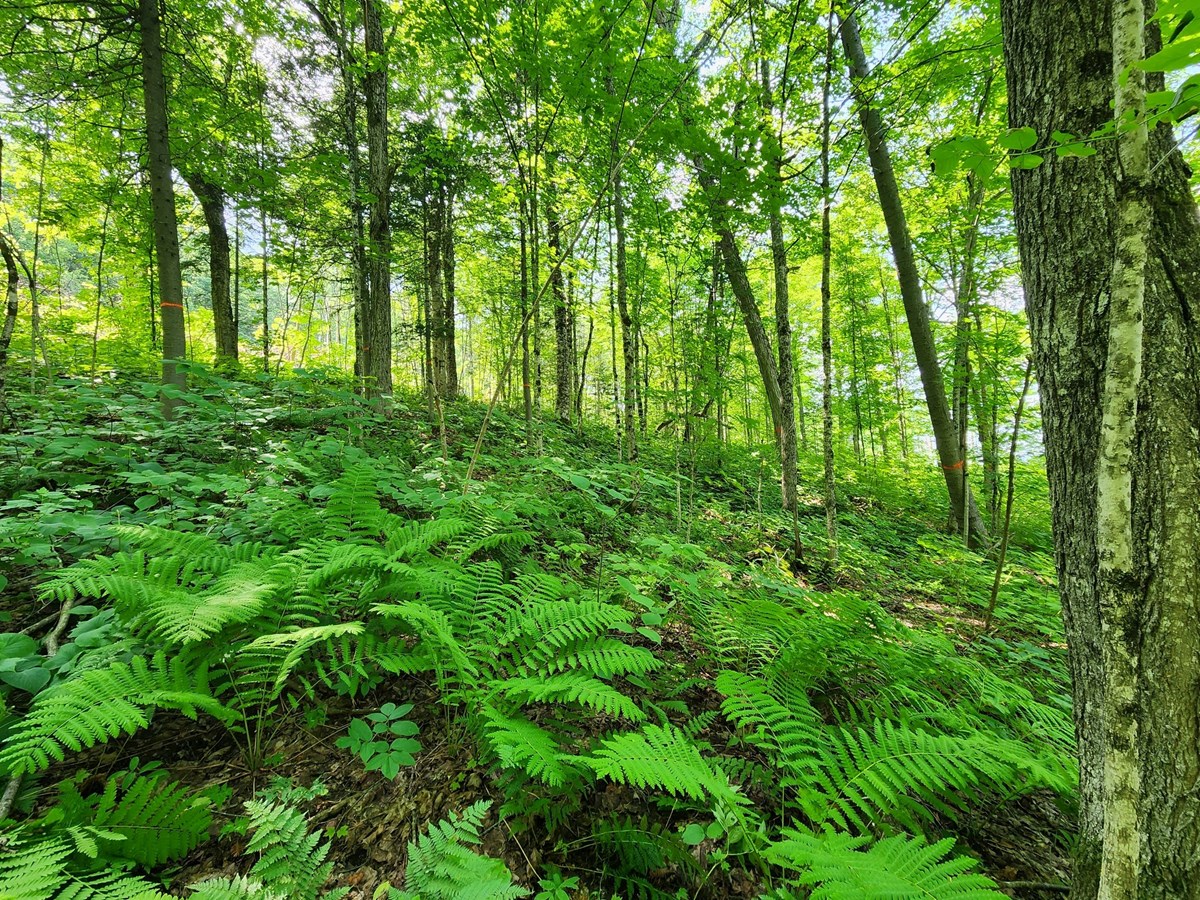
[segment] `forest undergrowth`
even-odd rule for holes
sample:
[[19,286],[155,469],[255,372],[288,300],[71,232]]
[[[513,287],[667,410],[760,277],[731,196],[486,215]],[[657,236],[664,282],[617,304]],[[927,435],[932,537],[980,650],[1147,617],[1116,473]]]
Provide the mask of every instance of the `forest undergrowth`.
[[26,900],[195,896],[205,900],[338,897],[437,898],[975,898],[1061,896],[1077,787],[1072,720],[1042,469],[1023,464],[1013,538],[992,628],[982,630],[996,563],[945,534],[942,475],[926,461],[839,463],[840,563],[826,569],[820,454],[801,454],[803,557],[795,558],[770,451],[681,441],[667,430],[644,443],[640,459],[618,463],[611,430],[576,431],[540,419],[531,443],[522,420],[494,411],[470,482],[465,481],[485,409],[450,403],[432,425],[422,397],[397,397],[389,416],[362,403],[347,384],[315,375],[240,382],[197,369],[175,422],[163,422],[153,401],[160,387],[128,378],[64,381],[33,397],[10,386],[0,473],[0,643],[0,898]]

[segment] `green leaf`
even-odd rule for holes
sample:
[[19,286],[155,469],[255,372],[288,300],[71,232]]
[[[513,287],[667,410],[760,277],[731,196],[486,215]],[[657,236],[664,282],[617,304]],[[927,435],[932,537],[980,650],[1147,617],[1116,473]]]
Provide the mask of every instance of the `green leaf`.
[[1028,126],[1014,129],[999,137],[1000,146],[1010,150],[1021,151],[1028,150],[1037,143],[1037,132],[1032,128]]
[[1031,169],[1036,168],[1044,162],[1044,157],[1037,154],[1023,154],[1009,159],[1010,165],[1012,169]]
[[33,694],[44,688],[51,678],[51,673],[46,669],[40,666],[34,666],[15,672],[0,672],[0,680],[18,689]]
[[695,846],[699,844],[704,840],[706,835],[704,827],[697,823],[690,823],[684,830],[681,835],[681,840],[686,844],[690,846]]
[[1056,154],[1062,158],[1086,158],[1094,155],[1098,152],[1094,146],[1087,144],[1077,142],[1056,148]]

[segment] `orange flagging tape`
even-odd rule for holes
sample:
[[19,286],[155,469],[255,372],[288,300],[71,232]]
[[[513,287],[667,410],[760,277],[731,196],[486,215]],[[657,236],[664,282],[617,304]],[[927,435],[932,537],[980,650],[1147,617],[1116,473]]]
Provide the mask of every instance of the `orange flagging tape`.
[[171,302],[161,302],[160,305],[161,308],[165,308],[170,307],[182,309],[184,308],[182,304],[179,304]]
[[964,464],[964,460],[961,460],[949,466],[941,466],[946,471],[952,471],[957,470],[962,468]]

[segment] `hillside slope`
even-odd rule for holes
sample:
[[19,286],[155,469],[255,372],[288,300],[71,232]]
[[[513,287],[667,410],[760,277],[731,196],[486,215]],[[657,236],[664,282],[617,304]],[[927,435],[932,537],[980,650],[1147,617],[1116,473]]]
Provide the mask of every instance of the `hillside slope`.
[[465,403],[446,408],[443,431],[429,426],[419,401],[398,401],[389,418],[364,407],[346,387],[311,376],[248,385],[199,372],[184,415],[164,425],[148,400],[158,388],[133,381],[64,383],[47,396],[10,398],[18,428],[2,437],[0,556],[5,577],[0,768],[16,791],[0,849],[0,895],[27,898],[151,895],[206,879],[201,897],[245,896],[263,887],[283,897],[313,897],[336,888],[371,897],[386,880],[395,896],[538,897],[975,897],[1038,896],[1018,883],[1060,882],[1075,785],[1072,723],[1045,508],[1044,476],[1023,469],[1014,540],[992,632],[980,634],[995,564],[939,532],[941,477],[921,463],[840,468],[841,566],[825,571],[818,457],[801,459],[803,557],[796,559],[768,456],[734,446],[685,445],[663,432],[634,463],[615,462],[611,432],[576,433],[539,421],[536,455],[525,448],[524,424],[495,411],[469,483],[465,480],[485,410]]

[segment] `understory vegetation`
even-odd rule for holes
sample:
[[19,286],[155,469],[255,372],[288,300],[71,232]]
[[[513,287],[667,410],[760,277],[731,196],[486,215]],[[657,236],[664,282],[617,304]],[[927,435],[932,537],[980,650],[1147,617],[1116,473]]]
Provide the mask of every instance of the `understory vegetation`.
[[1065,858],[1078,787],[1070,700],[1041,465],[1018,465],[1019,497],[995,616],[984,626],[996,563],[946,533],[942,474],[923,460],[845,466],[839,473],[839,563],[827,566],[820,452],[800,456],[802,555],[794,555],[790,516],[780,512],[775,450],[650,438],[636,463],[616,463],[612,430],[537,422],[538,447],[527,446],[525,423],[496,408],[472,459],[486,410],[468,402],[446,403],[431,424],[422,398],[398,396],[386,416],[332,374],[238,381],[195,367],[175,418],[165,422],[151,400],[161,388],[124,376],[62,380],[35,396],[9,388],[9,430],[0,437],[0,569],[5,575],[0,658],[0,773],[7,788],[0,818],[0,897],[23,900],[193,896],[209,900],[362,896],[401,898],[995,898],[1047,875],[1019,870],[988,851],[996,821],[1048,808],[1056,852]]

